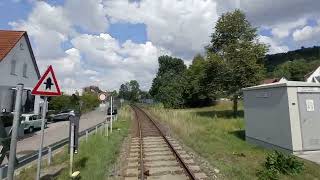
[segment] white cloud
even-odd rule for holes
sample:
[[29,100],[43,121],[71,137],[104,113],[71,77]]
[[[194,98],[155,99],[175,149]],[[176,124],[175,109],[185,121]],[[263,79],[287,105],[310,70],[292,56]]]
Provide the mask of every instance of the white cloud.
[[36,55],[40,58],[56,58],[62,56],[64,52],[61,47],[61,43],[62,43],[68,40],[68,35],[72,33],[73,31],[71,22],[66,18],[62,7],[58,7],[52,6],[44,2],[36,2],[33,10],[26,21],[11,22],[9,23],[14,29],[23,30],[27,31],[35,43],[35,47]]
[[282,45],[273,39],[267,36],[263,36],[261,34],[258,38],[260,42],[267,44],[269,47],[269,53],[272,54],[286,52],[290,49],[286,46]]
[[288,37],[293,30],[299,27],[301,27],[307,24],[307,19],[305,18],[300,18],[299,20],[295,20],[291,22],[281,23],[276,25],[272,27],[272,35],[278,38],[283,38]]
[[[310,0],[255,0],[254,2],[251,0],[241,0],[241,10],[245,11],[250,21],[256,25],[263,25],[270,26],[279,24],[283,23],[292,22],[296,21],[301,18],[319,17],[320,13],[319,14],[320,1]],[[224,0],[227,1],[234,1],[232,0]]]
[[[14,29],[27,30],[32,40],[37,60],[42,72],[48,64],[53,64],[61,83],[63,87],[81,87],[92,84],[100,86],[104,89],[118,89],[120,84],[131,79],[138,80],[142,88],[146,90],[150,87],[158,66],[157,57],[164,54],[170,54],[191,60],[194,55],[204,50],[204,46],[209,43],[211,33],[219,15],[227,10],[231,10],[240,5],[241,9],[245,11],[250,21],[256,26],[262,26],[272,30],[273,37],[259,36],[260,41],[270,45],[270,53],[275,53],[288,51],[288,47],[282,44],[293,34],[293,39],[297,42],[310,41],[319,37],[319,28],[306,26],[309,18],[319,17],[318,7],[320,1],[308,0],[303,1],[299,0],[272,0],[268,1],[258,0],[253,3],[249,0],[234,1],[234,0],[143,0],[136,1],[123,0],[66,0],[63,5],[50,5],[50,1],[32,1],[34,8],[26,20],[9,23]],[[106,32],[110,23],[116,22],[145,23],[148,38],[147,42],[138,44],[128,40],[123,44]],[[63,49],[66,42],[68,50]]]
[[296,30],[293,34],[293,39],[296,41],[305,41],[317,39],[317,41],[320,37],[320,24],[318,26],[312,27],[310,26],[306,26],[301,29]]
[[75,48],[79,49],[83,55],[85,62],[99,71],[99,75],[91,76],[90,79],[105,88],[114,88],[118,89],[121,83],[134,79],[138,80],[142,88],[148,89],[150,86],[157,69],[157,60],[160,55],[166,54],[170,54],[170,53],[161,48],[156,47],[150,42],[139,44],[137,44],[129,40],[122,44],[108,34],[103,33],[99,35],[92,35],[84,34],[75,38],[71,41]]
[[208,44],[210,39],[209,37],[211,33],[218,16],[216,8],[216,2],[209,0],[186,0],[182,1],[178,0],[165,0],[161,1],[149,0],[142,0],[139,2],[132,2],[125,0],[119,0],[115,1],[106,1],[107,12],[113,21],[118,21],[134,23],[144,23],[147,27],[147,34],[150,41],[157,45],[171,50],[176,55],[187,57],[193,56],[196,53],[202,52],[204,46]]
[[105,10],[101,0],[67,0],[64,8],[67,15],[74,24],[79,26],[85,30],[91,31],[94,32],[101,32],[105,31],[109,24],[107,19]]
[[93,70],[88,69],[83,72],[85,75],[98,75],[99,73],[98,72]]

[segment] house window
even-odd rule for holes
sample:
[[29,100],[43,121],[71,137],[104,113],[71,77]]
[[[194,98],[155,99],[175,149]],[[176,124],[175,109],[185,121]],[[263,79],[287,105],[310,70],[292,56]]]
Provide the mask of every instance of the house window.
[[23,77],[27,78],[27,65],[26,62],[23,66]]
[[12,60],[11,63],[11,75],[16,75],[15,71],[16,69],[16,60]]
[[24,48],[23,43],[20,43],[20,50],[24,50]]

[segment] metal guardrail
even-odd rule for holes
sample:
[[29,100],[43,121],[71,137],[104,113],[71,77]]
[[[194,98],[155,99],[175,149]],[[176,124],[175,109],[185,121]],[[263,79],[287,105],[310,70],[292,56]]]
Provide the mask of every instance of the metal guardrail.
[[[36,152],[29,154],[22,157],[18,158],[18,163],[15,167],[15,169],[21,168],[22,167],[38,159],[38,151],[34,151]],[[42,155],[43,156],[47,155],[49,151],[49,149],[50,147],[52,152],[53,152],[58,149],[59,149],[65,145],[68,144],[69,140],[69,138],[66,138],[59,141],[49,145],[43,148]],[[79,133],[79,137],[85,136],[87,131],[89,133],[96,130],[96,126],[98,128],[102,126],[105,123],[103,122],[102,122],[98,124],[80,132]],[[0,180],[1,180],[7,177],[8,165],[6,164],[0,166]]]

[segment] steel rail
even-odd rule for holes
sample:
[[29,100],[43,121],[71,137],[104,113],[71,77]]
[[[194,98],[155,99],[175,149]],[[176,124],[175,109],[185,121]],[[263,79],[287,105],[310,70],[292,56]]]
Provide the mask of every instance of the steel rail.
[[[20,168],[36,160],[37,160],[38,154],[38,152],[35,152],[18,158],[18,162],[15,168],[16,169]],[[43,148],[42,155],[43,156],[47,155],[49,151],[49,146],[52,150],[52,152],[53,152],[58,149],[59,149],[65,145],[68,144],[69,140],[69,138],[65,138],[57,142],[51,144]],[[79,133],[79,137],[81,137],[85,135],[87,130],[90,134],[90,132],[94,131],[97,126],[100,127],[101,127],[104,122],[103,122],[96,125],[84,130],[80,132]],[[7,174],[8,168],[7,164],[3,164],[5,165],[1,165],[0,168],[3,168],[3,177],[0,177],[0,180],[1,180],[7,177]]]
[[181,156],[179,154],[175,149],[168,139],[164,134],[164,133],[160,128],[159,126],[146,112],[136,105],[131,105],[137,108],[136,109],[140,110],[153,124],[157,129],[160,133],[160,134],[164,139],[165,141],[168,145],[170,149],[174,154],[176,157],[176,158],[180,163],[183,167],[183,168],[191,180],[196,180],[196,178],[194,174],[189,168],[183,160]]
[[143,143],[141,125],[140,120],[139,122],[138,117],[137,110],[136,112],[132,106],[133,111],[134,110],[136,118],[137,124],[138,122],[139,135],[140,151],[140,177],[141,180],[144,180],[144,169],[143,154]]

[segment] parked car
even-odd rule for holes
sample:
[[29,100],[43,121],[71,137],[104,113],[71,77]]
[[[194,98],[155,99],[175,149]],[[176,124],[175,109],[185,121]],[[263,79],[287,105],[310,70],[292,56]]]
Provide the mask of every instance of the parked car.
[[[112,110],[113,112],[112,113],[113,115],[117,115],[117,108],[115,107],[114,106]],[[111,108],[110,106],[107,110],[107,115],[111,115]]]
[[[30,133],[32,132],[36,129],[42,128],[41,127],[42,121],[42,117],[40,115],[34,114],[22,114],[20,118],[21,122],[21,125],[24,126],[24,130]],[[47,121],[45,118],[45,127],[47,127]]]
[[49,115],[50,120],[53,121],[68,120],[70,120],[68,119],[72,116],[76,116],[78,113],[73,110],[72,110],[68,109],[70,110],[65,110],[60,112],[56,114],[53,114]]

